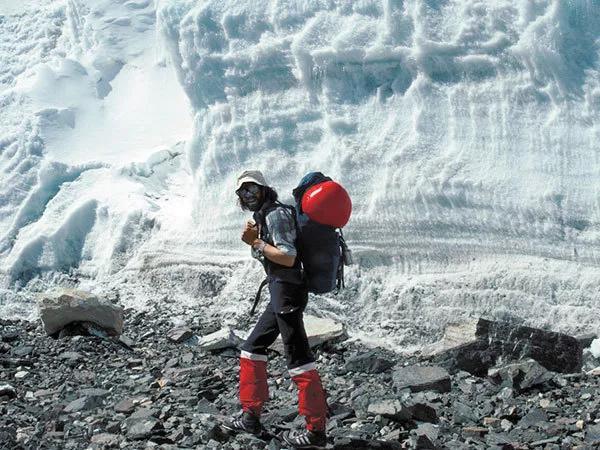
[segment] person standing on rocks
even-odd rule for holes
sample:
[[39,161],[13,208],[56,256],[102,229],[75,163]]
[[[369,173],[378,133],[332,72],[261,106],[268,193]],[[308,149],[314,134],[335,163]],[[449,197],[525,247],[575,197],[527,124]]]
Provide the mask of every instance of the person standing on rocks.
[[238,178],[236,191],[242,211],[253,211],[254,221],[247,221],[241,237],[243,242],[251,247],[251,255],[262,262],[267,275],[270,300],[251,333],[241,347],[239,397],[243,411],[241,416],[230,419],[224,425],[227,429],[261,435],[260,415],[264,404],[269,398],[267,380],[267,349],[281,332],[289,374],[298,388],[298,400],[299,414],[305,416],[306,430],[298,434],[287,433],[282,436],[286,443],[297,449],[319,448],[327,445],[325,430],[327,409],[326,396],[315,363],[315,358],[309,346],[303,320],[303,312],[308,302],[308,290],[304,281],[300,261],[297,257],[296,240],[296,224],[293,207],[279,203],[276,191],[268,185],[261,171],[244,171]]

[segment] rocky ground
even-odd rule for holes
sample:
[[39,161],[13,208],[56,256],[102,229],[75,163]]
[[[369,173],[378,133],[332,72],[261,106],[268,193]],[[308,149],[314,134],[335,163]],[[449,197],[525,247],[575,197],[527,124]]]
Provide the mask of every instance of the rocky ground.
[[[220,419],[240,410],[237,401],[238,352],[233,348],[208,353],[198,342],[198,338],[218,330],[218,325],[195,322],[189,326],[194,336],[182,335],[179,343],[171,340],[173,323],[158,312],[125,311],[125,339],[120,341],[104,337],[75,335],[55,339],[46,335],[41,323],[0,320],[0,449],[91,449],[114,448],[132,449],[163,448],[283,449],[275,434],[287,429],[301,427],[304,419],[296,414],[296,390],[286,372],[283,357],[274,351],[269,361],[270,399],[263,421],[270,433],[260,438],[225,433],[219,426]],[[382,349],[370,349],[348,340],[323,344],[315,350],[321,375],[328,392],[331,416],[328,424],[329,448],[342,449],[446,448],[451,449],[583,449],[600,448],[600,372],[589,369],[600,365],[587,351],[583,371],[572,375],[549,372],[531,360],[505,366],[483,378],[460,371],[449,376],[442,368],[429,366],[425,369],[414,366],[430,364],[416,356],[405,358]]]

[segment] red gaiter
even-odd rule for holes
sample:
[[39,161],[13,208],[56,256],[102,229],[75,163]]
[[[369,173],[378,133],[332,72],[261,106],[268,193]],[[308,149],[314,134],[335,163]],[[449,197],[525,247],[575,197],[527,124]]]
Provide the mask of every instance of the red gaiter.
[[240,398],[240,402],[244,411],[252,411],[255,415],[260,416],[263,404],[268,400],[267,369],[267,361],[254,360],[242,357],[240,360],[240,389],[239,394]]
[[306,424],[307,429],[311,431],[324,431],[326,424],[327,405],[325,393],[321,381],[320,377],[316,369],[312,369],[298,375],[292,376],[292,380],[296,383],[299,391],[298,398],[299,414],[305,416]]

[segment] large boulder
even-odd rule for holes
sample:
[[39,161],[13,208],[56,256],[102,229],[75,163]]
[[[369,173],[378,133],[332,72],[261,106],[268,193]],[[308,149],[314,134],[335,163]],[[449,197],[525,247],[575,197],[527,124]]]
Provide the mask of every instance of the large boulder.
[[504,322],[496,322],[480,318],[475,320],[447,327],[442,340],[424,349],[424,355],[432,358],[432,360],[452,371],[464,370],[478,376],[486,376],[488,370],[500,361],[513,361],[531,358],[549,370],[562,373],[580,372],[582,365],[582,346],[576,338],[565,334]]
[[120,335],[123,328],[123,309],[90,293],[73,289],[62,289],[51,293],[41,296],[38,302],[39,314],[47,334],[52,335],[60,331],[66,326],[75,322],[86,322],[95,324],[113,335]]

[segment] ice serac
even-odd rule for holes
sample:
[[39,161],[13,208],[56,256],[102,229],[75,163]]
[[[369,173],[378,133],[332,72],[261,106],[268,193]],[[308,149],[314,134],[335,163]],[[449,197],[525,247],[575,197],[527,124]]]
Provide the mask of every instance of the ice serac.
[[236,174],[245,168],[261,168],[281,193],[288,193],[308,170],[323,170],[346,186],[355,206],[346,234],[360,261],[360,269],[349,272],[351,291],[339,301],[316,299],[318,307],[351,321],[369,337],[393,335],[392,341],[408,344],[435,340],[448,319],[484,312],[498,317],[519,316],[533,324],[571,332],[597,322],[600,213],[597,196],[600,185],[600,40],[600,5],[594,0],[562,1],[397,0],[270,2],[161,0],[158,10],[158,23],[178,70],[178,77],[195,109],[193,138],[188,142],[187,157],[197,185],[196,216],[220,219],[198,222],[203,235],[216,249],[238,246],[236,209],[230,198]]

